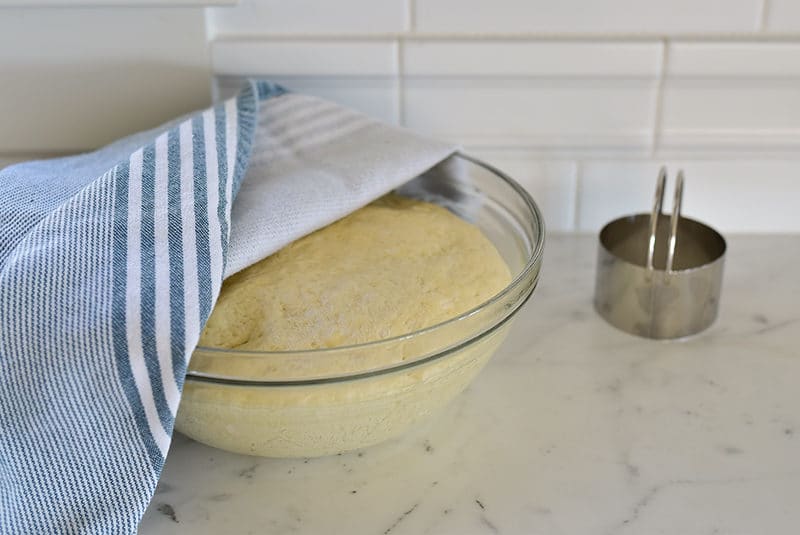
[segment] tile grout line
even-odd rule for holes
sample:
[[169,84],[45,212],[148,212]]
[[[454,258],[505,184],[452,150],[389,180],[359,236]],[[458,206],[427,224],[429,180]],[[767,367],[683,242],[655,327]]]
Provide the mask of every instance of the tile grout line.
[[765,32],[767,29],[767,23],[769,14],[770,0],[762,0],[761,9],[759,10],[759,14],[760,20],[758,20],[756,31]]
[[404,55],[405,42],[402,38],[398,38],[396,42],[397,51],[396,55],[397,65],[397,73],[396,77],[397,81],[397,109],[399,125],[405,127],[406,123],[405,94],[405,78]]
[[205,40],[206,66],[210,74],[210,93],[212,102],[218,102],[220,93],[218,79],[215,72],[213,57],[213,44],[216,40],[216,33],[212,23],[212,14],[210,8],[206,7],[203,10],[203,19]]
[[662,49],[660,70],[656,90],[653,123],[653,133],[651,141],[652,144],[650,152],[651,158],[655,156],[659,150],[661,142],[661,132],[663,121],[664,93],[665,85],[667,74],[667,67],[669,59],[669,51],[670,43],[669,39],[662,39]]
[[780,42],[796,42],[800,33],[796,31],[784,31],[761,33],[757,31],[739,32],[675,32],[671,34],[657,33],[648,34],[636,33],[605,33],[587,32],[583,33],[501,32],[478,33],[465,31],[461,32],[445,32],[415,31],[396,31],[359,33],[347,32],[312,32],[306,31],[286,33],[277,32],[255,33],[220,33],[215,35],[212,42],[285,41],[387,41],[401,38],[409,40],[426,40],[447,42],[454,41],[473,41],[478,42],[497,41],[547,43],[593,42],[612,43],[653,43],[665,40],[696,40],[709,43],[735,41],[745,43]]
[[575,192],[573,206],[574,214],[573,212],[572,232],[580,232],[580,217],[581,199],[583,188],[583,172],[584,164],[583,160],[577,160],[575,163]]
[[405,40],[404,36],[410,34],[414,33],[416,26],[416,7],[415,0],[405,0],[406,4],[406,30],[396,38],[397,54],[397,105],[398,121],[400,126],[406,127],[405,84]]

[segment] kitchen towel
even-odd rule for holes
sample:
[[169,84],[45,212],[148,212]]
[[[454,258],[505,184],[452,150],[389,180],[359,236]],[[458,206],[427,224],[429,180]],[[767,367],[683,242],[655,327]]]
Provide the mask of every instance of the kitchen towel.
[[288,243],[355,210],[415,177],[453,153],[452,147],[373,120],[320,99],[290,93],[266,81],[249,81],[236,98],[85,155],[19,164],[0,171],[0,533],[133,533],[151,498],[167,454],[188,361],[219,292],[223,278],[267,256]]

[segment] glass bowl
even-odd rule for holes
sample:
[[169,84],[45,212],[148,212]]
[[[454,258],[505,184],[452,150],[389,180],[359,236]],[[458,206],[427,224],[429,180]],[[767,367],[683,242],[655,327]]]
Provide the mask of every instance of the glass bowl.
[[271,457],[308,457],[328,455],[366,447],[400,435],[411,426],[437,412],[467,387],[503,341],[519,308],[529,299],[538,281],[544,243],[544,224],[540,211],[528,193],[512,179],[488,165],[463,154],[457,154],[399,189],[398,193],[443,205],[460,217],[478,226],[494,245],[510,268],[513,280],[504,290],[475,308],[445,322],[401,336],[358,345],[300,351],[260,352],[198,347],[192,356],[176,421],[176,429],[197,441],[232,452]]

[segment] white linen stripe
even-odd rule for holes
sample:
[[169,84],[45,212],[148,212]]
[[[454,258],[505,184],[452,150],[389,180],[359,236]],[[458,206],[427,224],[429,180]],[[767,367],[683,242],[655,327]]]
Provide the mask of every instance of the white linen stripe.
[[143,150],[141,149],[131,155],[128,185],[128,214],[127,229],[128,247],[127,251],[126,310],[127,344],[133,378],[142,403],[150,431],[163,456],[167,454],[170,438],[164,429],[159,418],[143,353],[141,323],[141,219]]
[[332,128],[335,134],[335,125],[344,122],[360,121],[369,124],[375,123],[367,117],[359,114],[348,113],[344,110],[338,109],[332,109],[314,113],[298,113],[304,110],[299,110],[296,116],[291,117],[290,125],[281,129],[274,125],[263,128],[263,143],[268,147],[294,145],[313,133],[318,134],[322,133],[329,134]]
[[317,146],[335,139],[341,138],[348,134],[350,129],[374,126],[374,122],[365,116],[351,115],[340,113],[310,118],[302,125],[296,127],[291,130],[273,136],[270,143],[265,143],[266,147],[289,147],[295,150],[306,149],[313,146]]
[[232,190],[234,173],[236,161],[236,156],[238,136],[237,137],[238,119],[238,112],[236,104],[236,99],[229,99],[225,104],[226,128],[226,149],[228,178],[226,186],[226,215],[229,222],[228,227],[228,235],[230,235],[230,217],[232,201]]
[[[114,402],[104,409],[112,422],[130,422],[124,427],[130,430],[127,435],[131,446],[134,442],[136,446],[128,449],[138,452],[135,460],[143,466],[150,466],[145,454],[146,448],[139,433],[135,432],[135,418],[131,411],[131,405],[123,391],[116,386],[120,384],[118,366],[109,366],[106,372],[111,380],[103,385],[109,399]],[[94,334],[99,353],[105,355],[114,355],[113,340],[113,315],[102,316],[102,325]],[[103,208],[102,221],[113,221],[116,198],[117,166],[110,171],[105,198],[101,201]],[[101,265],[113,265],[114,231],[99,232],[100,241],[97,248],[97,258]],[[106,278],[99,278],[98,295],[103,303],[113,303],[114,268],[109,267]],[[110,452],[116,465],[122,467],[120,471],[130,480],[131,460],[125,452],[118,450]],[[125,498],[125,489],[114,486],[110,502],[120,504]]]
[[288,93],[277,97],[274,97],[260,103],[257,119],[258,126],[263,126],[268,123],[278,119],[285,113],[293,113],[295,107],[301,107],[313,103],[327,102],[320,98],[302,94],[292,93]]
[[222,278],[222,252],[220,219],[217,212],[220,200],[219,195],[219,173],[216,134],[216,123],[213,109],[203,113],[204,137],[206,154],[207,198],[209,233],[211,279],[215,285]]
[[[264,122],[259,123],[260,127],[280,137],[285,136],[288,131],[301,127],[314,119],[331,115],[356,115],[329,102],[320,100],[316,101],[305,99],[297,99],[295,107],[282,111],[276,118],[270,100],[265,105]],[[291,95],[286,99],[294,100],[296,95]]]
[[[338,142],[347,136],[368,128],[375,128],[374,123],[368,119],[356,117],[352,117],[336,123],[317,125],[318,131],[311,131],[306,135],[290,139],[285,139],[274,145],[267,143],[259,143],[259,152],[251,156],[250,162],[260,164],[273,162],[279,158],[295,157],[304,151],[308,151],[325,144]],[[257,140],[261,142],[261,134],[257,134]]]
[[155,345],[166,401],[171,414],[176,415],[180,397],[171,359],[170,271],[168,219],[169,204],[168,199],[169,172],[168,165],[168,133],[163,133],[155,140],[154,199],[154,237],[155,299],[154,315],[155,327]]
[[180,177],[181,181],[181,217],[183,225],[182,241],[183,249],[183,268],[185,323],[185,345],[186,351],[185,360],[188,364],[194,346],[199,338],[200,322],[198,268],[197,263],[196,228],[195,223],[194,172],[192,129],[192,121],[186,121],[179,126],[179,140],[181,159]]

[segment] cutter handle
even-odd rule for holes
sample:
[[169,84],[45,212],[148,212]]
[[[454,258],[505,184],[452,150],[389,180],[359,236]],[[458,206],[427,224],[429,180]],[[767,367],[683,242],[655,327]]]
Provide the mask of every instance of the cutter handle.
[[679,170],[677,176],[674,195],[673,208],[670,223],[670,234],[668,246],[668,252],[666,266],[666,271],[669,272],[673,271],[673,265],[676,246],[677,231],[681,212],[682,200],[683,195],[684,175],[683,170]]
[[662,211],[664,194],[667,172],[666,166],[662,166],[658,175],[653,205],[650,218],[650,232],[648,244],[648,249],[646,267],[649,271],[654,269],[653,261],[656,243],[656,235],[659,221]]

